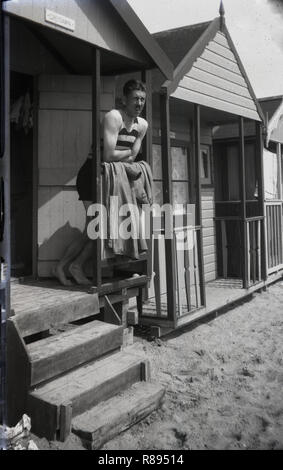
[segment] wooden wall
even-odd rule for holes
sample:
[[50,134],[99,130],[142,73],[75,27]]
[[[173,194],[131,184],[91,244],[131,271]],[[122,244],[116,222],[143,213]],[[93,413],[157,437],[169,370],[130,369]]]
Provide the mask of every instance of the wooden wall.
[[202,214],[203,236],[204,267],[205,277],[206,282],[216,279],[217,273],[216,243],[215,222],[214,223],[215,211],[215,193],[214,188],[202,188]]
[[[39,276],[47,276],[51,275],[51,269],[62,256],[66,248],[74,238],[79,237],[85,223],[85,213],[82,202],[78,198],[75,183],[78,170],[86,159],[91,145],[91,77],[73,76],[40,76],[39,85],[38,161],[38,176],[39,180],[38,193],[38,272]],[[115,99],[115,80],[111,78],[103,78],[102,83],[101,106],[101,117],[107,111],[113,107]]]
[[195,62],[192,68],[181,80],[176,91],[171,95],[174,97],[215,109],[221,110],[252,119],[260,120],[256,106],[248,88],[246,81],[240,69],[236,58],[225,36],[222,32],[217,32],[216,36],[206,47],[203,53]]

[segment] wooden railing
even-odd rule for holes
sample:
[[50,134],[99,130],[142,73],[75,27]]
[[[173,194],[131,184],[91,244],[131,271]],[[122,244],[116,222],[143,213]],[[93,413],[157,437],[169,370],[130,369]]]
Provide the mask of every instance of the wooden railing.
[[218,249],[218,276],[225,278],[242,278],[243,282],[243,287],[248,287],[262,280],[262,257],[264,248],[262,239],[264,216],[246,218],[244,221],[238,217],[217,217],[216,220],[217,245]]
[[[175,275],[176,282],[175,286],[176,300],[176,307],[177,317],[183,316],[203,306],[205,296],[204,292],[205,286],[201,266],[202,261],[200,249],[201,233],[201,226],[183,226],[182,225],[173,228],[174,255]],[[166,274],[165,239],[165,232],[163,228],[154,230],[154,244],[153,269],[154,273],[153,282],[149,295],[149,300],[155,300],[154,310],[148,305],[143,316],[149,316],[159,321],[172,321],[171,314],[167,307],[167,297],[166,292],[174,286],[167,286]]]
[[267,255],[268,271],[269,273],[283,266],[283,262],[282,232],[283,229],[282,222],[282,202],[269,202],[265,204],[266,218],[266,233]]
[[179,227],[174,229],[174,238],[176,258],[176,286],[177,290],[176,294],[177,302],[177,316],[180,317],[194,310],[203,306],[203,290],[205,289],[204,280],[202,279],[200,265],[201,261],[199,246],[200,248],[201,226],[187,226],[185,227]]
[[262,280],[262,254],[263,250],[262,243],[262,236],[264,216],[250,218],[245,220],[246,226],[247,242],[246,247],[247,245],[247,285],[248,287]]
[[224,279],[231,278],[242,278],[242,264],[243,250],[241,222],[240,218],[236,216],[232,216],[226,217],[215,217],[217,244],[217,271],[218,277],[223,277]]

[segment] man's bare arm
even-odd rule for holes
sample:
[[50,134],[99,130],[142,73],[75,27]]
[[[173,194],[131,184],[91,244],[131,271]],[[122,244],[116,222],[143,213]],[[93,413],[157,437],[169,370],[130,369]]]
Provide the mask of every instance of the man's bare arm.
[[131,153],[131,154],[134,160],[135,159],[139,152],[141,147],[142,141],[147,131],[148,127],[148,125],[147,121],[141,118],[140,119],[140,124],[141,128],[139,132],[139,134],[132,148]]
[[118,111],[112,110],[105,115],[104,120],[103,126],[104,144],[104,161],[109,162],[126,161],[132,161],[131,154],[132,156],[132,150],[117,150],[115,149],[118,137],[118,134],[122,123],[120,115]]

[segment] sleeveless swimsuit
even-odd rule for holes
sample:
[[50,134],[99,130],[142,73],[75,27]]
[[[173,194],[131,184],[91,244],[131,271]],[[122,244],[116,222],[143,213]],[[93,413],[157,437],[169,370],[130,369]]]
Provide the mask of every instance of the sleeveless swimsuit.
[[[80,169],[77,176],[76,185],[77,191],[79,195],[79,200],[86,201],[92,201],[93,196],[92,195],[92,154],[89,154],[87,159]],[[128,150],[132,148],[136,139],[138,135],[138,120],[136,117],[131,131],[127,131],[126,127],[123,120],[122,128],[119,132],[115,150]]]

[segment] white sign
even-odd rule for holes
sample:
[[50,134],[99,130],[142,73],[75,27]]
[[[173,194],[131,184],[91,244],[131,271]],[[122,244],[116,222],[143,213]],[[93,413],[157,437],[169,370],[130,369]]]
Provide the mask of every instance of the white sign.
[[73,31],[75,30],[75,21],[69,18],[52,11],[48,9],[45,9],[45,21],[48,22],[58,25],[66,29]]

